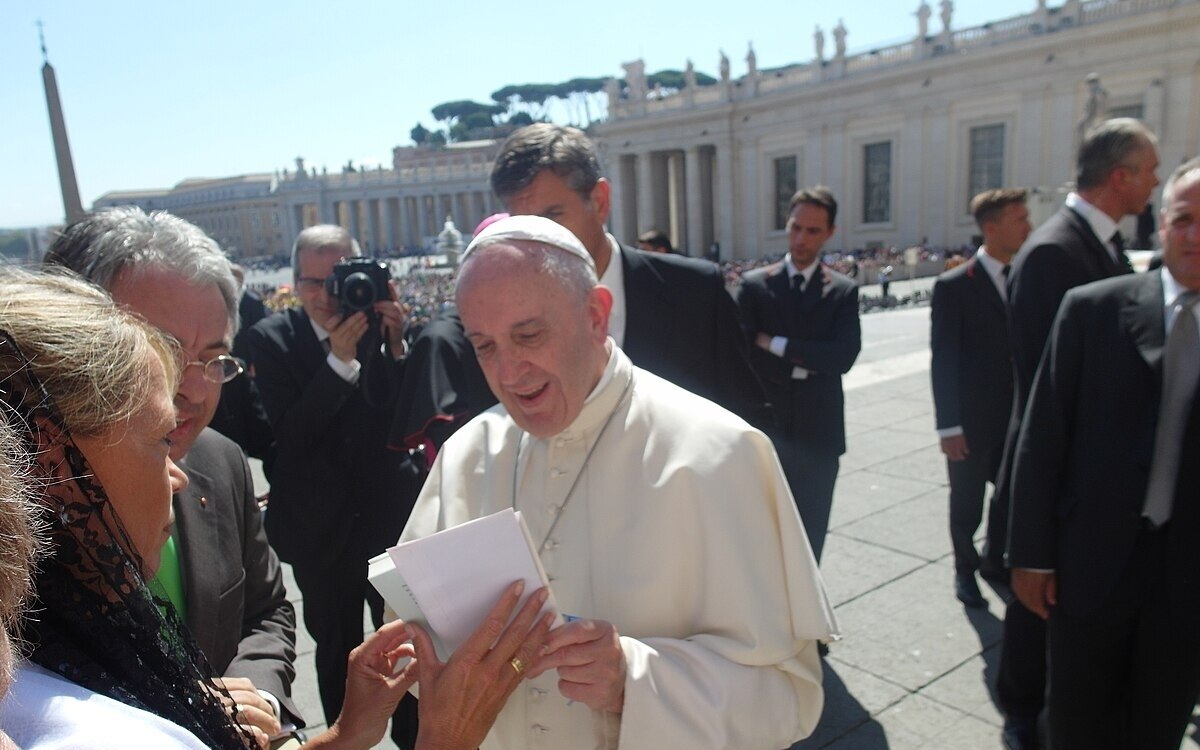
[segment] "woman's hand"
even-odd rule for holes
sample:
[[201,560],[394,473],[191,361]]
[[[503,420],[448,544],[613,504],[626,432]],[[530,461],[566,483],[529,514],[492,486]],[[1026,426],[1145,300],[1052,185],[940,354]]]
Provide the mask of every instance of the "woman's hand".
[[445,664],[438,659],[430,637],[418,626],[411,626],[420,686],[418,750],[474,750],[479,747],[511,694],[524,678],[524,673],[536,660],[554,619],[551,612],[537,618],[549,594],[544,588],[532,595],[511,623],[505,627],[523,592],[523,582],[518,581],[509,587],[483,622]]

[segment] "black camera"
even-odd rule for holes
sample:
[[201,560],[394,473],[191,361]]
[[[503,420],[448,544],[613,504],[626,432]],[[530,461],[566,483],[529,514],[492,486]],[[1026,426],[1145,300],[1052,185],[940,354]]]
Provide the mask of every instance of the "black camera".
[[325,280],[325,289],[329,295],[338,299],[342,315],[346,317],[363,310],[372,324],[378,319],[373,309],[374,302],[390,300],[389,282],[392,276],[388,265],[375,259],[355,257],[341,260],[334,266],[333,271]]

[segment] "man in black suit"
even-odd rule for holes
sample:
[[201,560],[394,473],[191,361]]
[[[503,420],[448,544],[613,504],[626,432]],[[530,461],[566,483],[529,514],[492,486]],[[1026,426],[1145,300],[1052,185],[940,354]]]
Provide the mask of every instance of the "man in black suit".
[[[1200,160],[1194,159],[1174,172],[1163,191],[1160,237],[1164,251],[1164,270],[1102,281],[1070,291],[1064,299],[1034,383],[1018,444],[1014,474],[1010,551],[1014,592],[1031,611],[1048,620],[1051,742],[1054,748],[1173,750],[1178,748],[1200,692],[1200,508],[1194,485],[1179,481],[1182,466],[1197,463],[1197,453],[1183,454],[1182,448],[1195,445],[1200,365]],[[1190,414],[1192,436],[1185,438]]]
[[[1077,154],[1076,190],[1067,196],[1066,205],[1031,235],[1016,258],[1009,280],[1009,316],[1015,380],[1013,409],[996,498],[1005,510],[1011,501],[1009,482],[1017,434],[1035,373],[1059,305],[1067,291],[1082,284],[1131,272],[1116,223],[1125,216],[1140,214],[1157,184],[1158,157],[1155,136],[1137,120],[1122,118],[1104,122],[1086,134]],[[1036,721],[1045,703],[1045,622],[1015,599],[1007,608],[997,687],[998,700],[1005,715],[1005,738],[1012,748],[1038,748]],[[1013,571],[1014,589],[1022,572]]]
[[[372,306],[376,325],[363,310],[348,315],[326,290],[325,281],[341,259],[361,255],[356,242],[339,226],[322,225],[304,229],[297,238],[292,254],[295,288],[303,306],[264,318],[249,334],[258,386],[277,438],[277,454],[265,527],[282,560],[291,563],[304,599],[304,622],[315,641],[318,685],[327,722],[332,723],[342,709],[348,653],[363,640],[363,603],[367,600],[377,627],[382,619],[382,600],[367,582],[368,560],[394,543],[405,525],[416,492],[408,454],[387,449],[387,432],[403,366],[405,319],[393,286]],[[393,738],[406,747],[411,739],[393,726]]]
[[844,403],[841,376],[851,368],[862,346],[857,287],[850,279],[821,263],[821,249],[835,231],[837,204],[829,190],[819,186],[798,191],[791,199],[787,228],[789,252],[782,262],[745,273],[737,296],[743,328],[751,343],[751,357],[775,411],[776,426],[769,430],[816,558],[820,562],[840,459],[845,450]]
[[614,302],[608,332],[636,365],[719,404],[753,422],[762,420],[763,393],[750,365],[738,325],[736,306],[725,288],[723,275],[715,264],[680,256],[647,252],[622,245],[605,230],[610,208],[610,184],[600,174],[594,147],[580,130],[541,123],[519,129],[504,142],[490,175],[493,191],[511,213],[538,215],[552,219],[576,235],[595,260],[600,282],[612,291]]
[[[985,241],[973,258],[940,276],[933,287],[931,310],[931,376],[938,436],[947,464],[950,487],[950,532],[955,558],[955,596],[969,608],[986,607],[975,577],[981,562],[973,540],[982,518],[985,489],[988,482],[995,483],[1001,460],[1012,401],[1013,379],[1006,310],[1008,266],[1031,231],[1024,189],[996,189],[975,195],[971,208]],[[989,538],[998,531],[989,525]],[[999,532],[1001,547],[1006,529]]]
[[267,542],[246,459],[236,445],[207,426],[216,409],[223,383],[239,376],[240,369],[229,355],[236,320],[236,285],[227,261],[215,243],[194,225],[169,214],[128,207],[102,211],[66,228],[49,250],[45,264],[69,268],[108,290],[116,302],[139,314],[178,342],[186,362],[174,400],[179,424],[170,435],[170,455],[189,477],[189,487],[173,498],[176,523],[152,587],[171,600],[214,669],[243,710],[237,718],[272,735],[283,721],[304,725],[290,697],[295,655],[295,613],[286,596],[279,561]]

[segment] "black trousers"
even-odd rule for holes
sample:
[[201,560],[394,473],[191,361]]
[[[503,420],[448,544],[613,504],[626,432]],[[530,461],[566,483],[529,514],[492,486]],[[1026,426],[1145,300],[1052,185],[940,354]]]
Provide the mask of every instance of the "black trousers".
[[[384,604],[382,598],[367,581],[368,565],[366,560],[356,556],[345,555],[329,566],[309,566],[299,562],[292,566],[296,582],[302,594],[305,626],[316,643],[315,658],[318,688],[327,725],[332,725],[341,712],[345,697],[345,685],[349,652],[363,642],[363,605],[365,600],[369,608],[372,622],[376,628],[382,625]],[[393,715],[391,737],[402,750],[414,748],[417,729],[417,701],[410,695],[406,695]]]
[[1130,561],[1113,593],[1096,614],[1078,618],[1058,610],[1052,612],[1049,622],[1050,674],[1049,714],[1051,741],[1055,750],[1134,750],[1178,750],[1200,693],[1200,623],[1193,613],[1183,610],[1168,597],[1165,555],[1167,531],[1142,531]]
[[[974,538],[982,520],[986,487],[989,482],[995,482],[1003,450],[1003,445],[989,447],[972,445],[969,453],[963,461],[946,461],[950,486],[949,511],[950,534],[955,557],[956,574],[965,575],[974,574],[980,567],[980,556],[975,546]],[[992,532],[989,524],[989,540]]]
[[771,436],[816,560],[820,561],[828,528],[835,485],[840,463],[840,455],[827,452],[818,452],[785,435],[775,434]]
[[1006,717],[1035,723],[1045,705],[1047,674],[1046,622],[1014,598],[1006,607],[996,689],[998,704]]

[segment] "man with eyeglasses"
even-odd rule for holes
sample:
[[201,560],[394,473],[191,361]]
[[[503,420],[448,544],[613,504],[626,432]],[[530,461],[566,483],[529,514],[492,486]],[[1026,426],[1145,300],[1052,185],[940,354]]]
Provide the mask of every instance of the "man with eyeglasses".
[[69,268],[109,291],[114,299],[178,341],[184,366],[174,399],[178,425],[169,435],[171,457],[189,475],[189,488],[174,497],[175,529],[163,553],[163,563],[150,585],[172,603],[236,702],[237,720],[275,736],[285,723],[304,724],[290,697],[295,655],[295,612],[286,597],[279,561],[267,541],[245,456],[237,445],[207,426],[217,407],[223,384],[239,377],[243,364],[229,354],[237,320],[236,282],[219,247],[196,226],[169,214],[128,207],[104,210],[65,228],[47,253],[46,266]]
[[[294,242],[292,269],[301,306],[264,318],[248,334],[256,381],[277,440],[270,509],[265,520],[269,538],[283,560],[290,563],[304,598],[304,623],[316,643],[316,669],[322,706],[329,723],[338,717],[344,699],[348,653],[363,640],[363,604],[367,601],[376,627],[382,623],[383,601],[367,582],[368,560],[396,542],[406,522],[417,492],[415,471],[407,453],[388,450],[388,433],[404,367],[406,320],[393,283],[378,291],[371,311],[343,312],[339,298],[329,293],[325,282],[341,260],[361,255],[357,242],[341,226],[321,225],[304,229]],[[393,722],[392,739],[403,749],[415,743],[415,703],[406,698]]]

